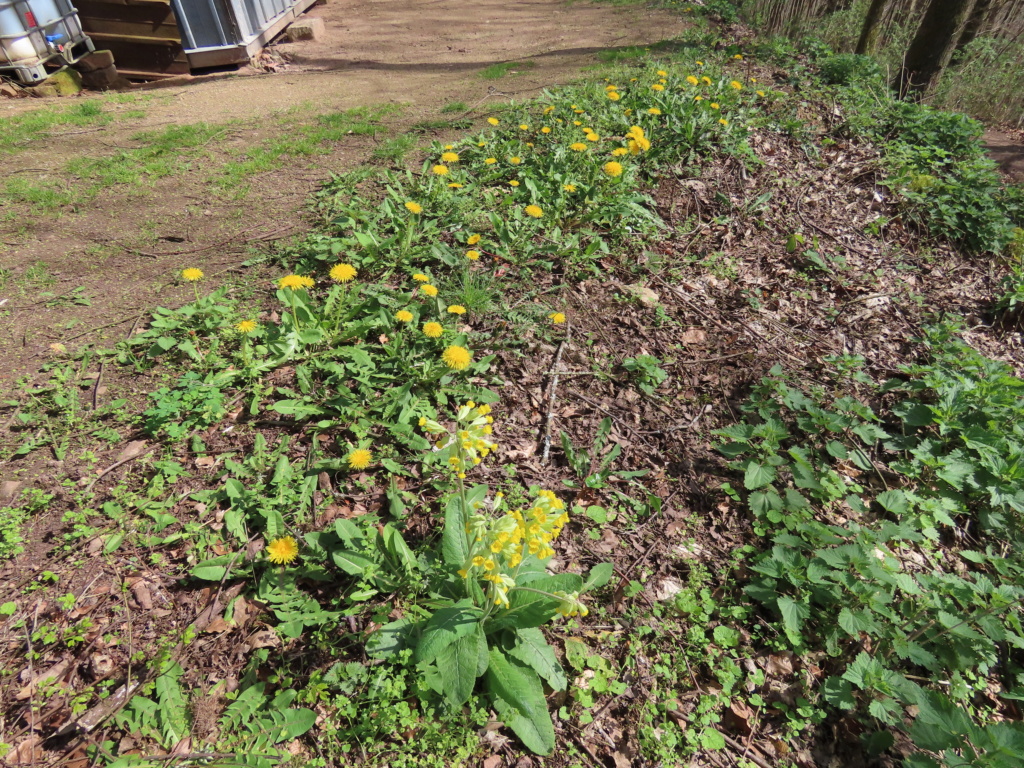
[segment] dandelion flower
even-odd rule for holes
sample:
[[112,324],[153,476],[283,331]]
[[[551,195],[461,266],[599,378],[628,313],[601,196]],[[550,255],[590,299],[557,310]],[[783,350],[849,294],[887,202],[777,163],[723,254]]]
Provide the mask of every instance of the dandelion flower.
[[728,125],[728,121],[725,119],[723,118],[718,121],[721,125],[726,126]]
[[421,292],[428,296],[433,297],[437,296],[439,290],[434,286],[429,284],[425,284],[420,286]]
[[610,84],[605,87],[607,92],[608,91],[612,91],[617,90],[617,86],[613,84]]
[[422,206],[414,201],[409,201],[404,204],[406,209],[410,212],[414,214],[418,214],[422,213]]
[[445,165],[439,164],[432,167],[432,172],[436,175],[443,176],[449,174],[449,168]]
[[468,250],[465,255],[466,255],[467,259],[475,261],[479,259],[480,255],[479,251],[475,250]]
[[621,98],[619,93],[615,91],[608,91],[606,95],[608,99],[613,101],[617,101]]
[[741,90],[743,86],[740,82],[739,82],[735,80],[729,83],[730,87],[731,87],[736,90]]
[[499,120],[498,119],[493,117],[489,117],[487,120],[488,123],[493,126],[497,126],[499,124]]
[[706,76],[705,76],[701,78],[704,83],[709,86],[713,83],[712,82],[710,78]]
[[628,149],[623,147],[618,147],[611,151],[612,156],[616,157],[620,157],[628,154]]
[[699,79],[692,75],[686,77],[686,82],[696,87],[699,83]]
[[395,319],[403,323],[407,323],[411,322],[414,318],[411,312],[407,310],[399,310],[394,314]]
[[563,190],[570,193],[573,193],[577,191],[576,185],[572,184],[563,184]]
[[186,268],[181,273],[182,278],[190,282],[196,282],[204,278],[204,272],[198,268]]
[[465,370],[469,365],[472,360],[472,355],[469,350],[461,346],[454,345],[446,348],[442,354],[442,359],[446,366],[454,370]]
[[284,289],[295,289],[313,287],[314,281],[309,277],[292,274],[281,278],[278,282],[279,288]]
[[290,563],[295,560],[298,555],[298,545],[293,537],[288,536],[283,538],[277,539],[271,542],[266,548],[268,559],[271,563],[284,565]]
[[757,84],[757,79],[753,77],[749,77],[749,82]]
[[423,325],[422,330],[424,334],[430,338],[438,338],[442,336],[443,332],[443,326],[436,322],[428,322]]
[[736,60],[743,60],[743,56],[740,54],[735,54],[732,58]]
[[256,322],[252,320],[242,320],[234,326],[237,331],[243,334],[249,334],[255,331],[258,327]]
[[591,132],[586,135],[586,140],[593,142],[597,142],[600,140],[600,136],[595,133]]
[[694,97],[694,101],[698,101],[696,102],[702,101],[704,97],[699,95],[698,95]]
[[475,245],[480,242],[481,238],[481,234],[476,234],[474,233],[469,236],[466,241],[468,245]]
[[555,110],[555,106],[550,106],[545,107],[543,111],[543,115],[547,115],[551,113]]
[[623,167],[619,162],[611,161],[603,165],[602,169],[606,175],[614,178],[622,175]]
[[455,163],[459,161],[459,156],[457,153],[449,151],[442,154],[441,160],[446,163]]
[[762,98],[765,96],[765,92],[759,90],[755,92],[757,96]]
[[663,85],[659,83],[655,83],[650,86],[652,90],[659,92],[664,90],[664,86]]
[[535,218],[541,218],[543,215],[543,211],[538,205],[532,204],[525,207],[524,212],[529,216]]
[[329,274],[330,278],[335,281],[341,283],[345,283],[350,281],[356,277],[357,271],[352,265],[345,263],[340,263],[331,268]]
[[541,128],[541,133],[544,134],[550,134],[551,132],[551,128],[547,126],[545,126]]
[[454,147],[454,145],[450,144],[442,146],[444,147],[442,148],[446,151],[452,150]]
[[653,115],[661,115],[662,111],[658,108],[654,107],[647,109],[647,113]]
[[697,60],[696,63],[697,66],[704,66],[704,62],[699,60]]
[[660,77],[667,77],[668,75],[667,71],[659,70],[655,73]]
[[508,182],[509,186],[513,187],[517,187],[520,186],[520,182],[516,180],[512,180]]
[[559,312],[555,312],[548,315],[553,324],[561,324],[566,322],[566,317],[563,313]]
[[587,150],[587,145],[581,142],[576,142],[571,144],[569,148],[574,151],[582,152]]
[[417,282],[426,283],[430,281],[430,279],[427,275],[420,273],[416,273],[412,275],[412,279]]
[[356,449],[349,453],[346,460],[350,468],[356,470],[362,470],[368,467],[371,463],[373,459],[371,451],[364,449]]
[[449,189],[459,189],[463,188],[464,184],[456,182],[452,182],[447,185]]
[[521,164],[522,161],[520,157],[516,156],[514,156],[510,158],[509,159],[510,164],[517,165]]
[[451,314],[461,315],[466,314],[466,308],[461,305],[451,305],[447,308],[447,312]]
[[496,163],[497,163],[497,159],[493,157],[489,157],[484,160],[485,165],[492,165]]

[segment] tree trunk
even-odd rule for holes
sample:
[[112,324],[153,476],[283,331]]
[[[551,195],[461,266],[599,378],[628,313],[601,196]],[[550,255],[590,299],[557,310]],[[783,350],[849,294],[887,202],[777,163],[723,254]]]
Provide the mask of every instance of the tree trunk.
[[974,8],[976,0],[931,0],[908,50],[902,67],[897,76],[894,86],[902,98],[911,95],[919,99],[934,86],[942,72],[951,59],[962,30]]
[[856,54],[869,55],[874,53],[882,26],[881,21],[891,0],[872,0],[864,21],[856,49]]

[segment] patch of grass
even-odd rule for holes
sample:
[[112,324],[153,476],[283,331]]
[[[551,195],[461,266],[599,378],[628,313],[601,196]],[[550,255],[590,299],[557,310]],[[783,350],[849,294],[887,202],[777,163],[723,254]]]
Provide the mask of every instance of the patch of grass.
[[104,111],[101,102],[89,99],[68,108],[48,107],[0,119],[0,152],[12,153],[23,149],[33,142],[47,138],[54,129],[66,126],[79,126],[102,125],[112,122],[113,116]]
[[416,137],[409,134],[404,134],[383,141],[370,155],[373,160],[385,162],[400,166],[410,151],[414,149],[416,142]]
[[412,131],[423,133],[446,130],[459,130],[469,128],[472,124],[470,120],[450,120],[439,119],[435,120],[426,120],[415,123],[411,128]]
[[441,113],[445,114],[458,113],[463,113],[469,110],[466,102],[457,101],[455,102],[451,102],[447,104],[441,109]]
[[494,64],[480,71],[479,76],[484,79],[492,80],[496,79],[500,79],[509,75],[521,74],[523,70],[535,68],[536,64],[532,61],[525,61],[523,62],[503,62]]
[[76,205],[87,197],[84,190],[70,186],[47,183],[36,184],[24,179],[15,177],[7,180],[0,194],[0,200],[9,203],[24,203],[45,212],[51,212],[69,206]]

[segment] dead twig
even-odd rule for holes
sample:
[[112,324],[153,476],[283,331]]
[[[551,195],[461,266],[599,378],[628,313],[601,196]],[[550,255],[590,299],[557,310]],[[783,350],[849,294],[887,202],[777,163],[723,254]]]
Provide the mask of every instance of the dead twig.
[[567,323],[565,336],[560,343],[555,355],[554,361],[551,367],[552,376],[548,394],[548,406],[542,438],[542,453],[541,462],[547,463],[550,450],[550,438],[558,379],[558,369],[564,349],[571,336],[571,323]]

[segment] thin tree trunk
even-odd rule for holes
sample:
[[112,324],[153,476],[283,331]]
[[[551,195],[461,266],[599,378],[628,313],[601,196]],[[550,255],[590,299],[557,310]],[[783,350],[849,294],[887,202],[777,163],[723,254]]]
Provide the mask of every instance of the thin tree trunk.
[[912,94],[918,99],[932,88],[951,58],[962,31],[975,5],[975,0],[932,0],[910,45],[902,67],[896,78],[894,86],[902,98]]
[[874,53],[882,26],[881,21],[891,0],[872,0],[863,24],[855,52],[858,54],[867,55]]
[[975,7],[961,33],[955,49],[959,52],[978,36],[994,10],[997,10],[1000,3],[993,0],[976,0]]

